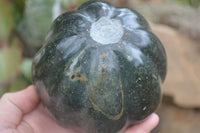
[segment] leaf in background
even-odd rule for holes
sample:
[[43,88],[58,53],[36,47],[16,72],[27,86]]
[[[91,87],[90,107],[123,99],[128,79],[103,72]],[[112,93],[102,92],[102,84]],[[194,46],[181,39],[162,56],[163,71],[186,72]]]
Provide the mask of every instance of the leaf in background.
[[79,6],[88,1],[90,0],[78,0],[78,6]]
[[7,38],[11,30],[12,26],[12,16],[11,12],[10,3],[9,4],[8,0],[0,0],[0,41],[5,40],[7,40]]
[[27,87],[28,85],[26,81],[22,78],[19,78],[15,80],[12,84],[7,87],[7,91],[11,92],[15,92],[23,89]]
[[26,80],[30,83],[32,82],[32,75],[31,71],[32,63],[32,59],[28,58],[26,58],[25,60],[24,58],[21,68],[22,73]]
[[4,87],[0,87],[0,99],[2,95],[7,92],[14,92],[19,91],[25,88],[29,85],[22,77],[20,77],[16,79],[13,83],[8,85]]
[[61,0],[62,6],[67,10],[73,10],[80,6],[82,4],[86,2],[86,1],[90,1],[88,0]]
[[18,40],[14,40],[11,47],[5,48],[1,50],[0,51],[0,87],[1,85],[1,84],[7,81],[16,76],[20,69],[21,52],[19,49],[17,44],[19,43]]
[[12,12],[13,20],[13,27],[16,28],[21,21],[23,17],[23,13],[25,4],[25,0],[10,0]]
[[175,1],[179,2],[183,4],[188,4],[194,7],[198,8],[200,5],[200,0],[172,0]]
[[61,12],[59,5],[59,0],[26,0],[25,5],[24,12],[24,16],[22,21],[17,29],[17,30],[24,41],[27,45],[28,50],[24,50],[27,51],[28,51],[29,56],[33,56],[42,45],[53,21],[56,15],[55,12],[57,13],[57,17],[60,14],[59,9]]
[[0,99],[1,97],[6,91],[6,89],[4,89],[4,88],[0,86]]

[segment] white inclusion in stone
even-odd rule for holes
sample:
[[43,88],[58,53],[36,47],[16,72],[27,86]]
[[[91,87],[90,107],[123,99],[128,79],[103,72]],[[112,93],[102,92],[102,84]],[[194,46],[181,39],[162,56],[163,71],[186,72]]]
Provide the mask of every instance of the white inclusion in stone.
[[142,110],[145,111],[147,109],[146,105],[145,108],[144,106]]
[[116,43],[119,42],[122,37],[124,33],[124,30],[122,25],[120,21],[121,20],[106,18],[108,17],[103,17],[98,20],[98,21],[93,23],[90,30],[90,35],[92,39],[99,43],[103,44],[103,45]]

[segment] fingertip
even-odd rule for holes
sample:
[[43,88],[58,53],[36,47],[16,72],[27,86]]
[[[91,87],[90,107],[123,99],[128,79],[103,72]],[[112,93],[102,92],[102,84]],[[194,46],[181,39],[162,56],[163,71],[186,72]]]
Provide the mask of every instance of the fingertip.
[[159,121],[159,116],[155,113],[152,114],[146,118],[146,119],[139,123],[135,125],[134,125],[126,130],[124,133],[148,133],[152,130],[158,125]]
[[36,102],[40,100],[39,96],[34,85],[31,85],[29,86],[25,89],[21,91],[27,91],[25,92],[24,93],[28,94],[33,98],[37,101]]
[[17,124],[18,125],[22,118],[24,114],[28,113],[32,111],[36,108],[39,103],[40,100],[38,95],[34,86],[30,86],[25,89],[14,93],[6,93],[1,97],[0,102],[0,128],[15,128]]
[[[20,100],[19,105],[22,109],[24,113],[28,113],[29,112],[36,107],[39,103],[40,99],[36,90],[35,86],[31,85],[29,86],[25,89],[16,93],[17,94],[19,95],[17,96],[21,96]],[[23,101],[24,99],[24,103]]]
[[32,85],[28,86],[27,88],[17,92],[11,93],[7,93],[2,96],[2,99],[6,99],[3,101],[7,101],[8,100],[10,102],[22,111],[22,113],[27,113],[29,112],[36,107],[39,103],[40,99],[38,95],[34,86]]
[[148,117],[146,119],[143,124],[144,125],[143,132],[144,133],[149,133],[151,131],[158,125],[159,121],[159,116],[155,113],[152,114]]
[[[154,128],[158,125],[159,121],[159,117],[156,113],[152,113],[154,114],[150,115],[150,119],[149,117],[150,121],[153,121],[151,122],[152,124],[153,127],[154,126]],[[154,125],[153,125],[153,124],[154,124]]]

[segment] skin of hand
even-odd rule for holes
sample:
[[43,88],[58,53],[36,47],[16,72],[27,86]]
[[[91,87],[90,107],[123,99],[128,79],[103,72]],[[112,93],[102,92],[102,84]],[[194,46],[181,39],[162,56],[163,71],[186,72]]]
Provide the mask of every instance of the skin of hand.
[[[45,111],[42,105],[39,97],[34,86],[29,86],[29,87],[21,91],[13,93],[8,93],[4,94],[0,100],[0,129],[1,133],[56,133],[80,133],[69,129],[64,128],[56,124],[48,115]],[[126,129],[124,133],[148,133],[154,128],[155,128],[159,121],[159,116],[154,113],[147,118],[143,121]]]

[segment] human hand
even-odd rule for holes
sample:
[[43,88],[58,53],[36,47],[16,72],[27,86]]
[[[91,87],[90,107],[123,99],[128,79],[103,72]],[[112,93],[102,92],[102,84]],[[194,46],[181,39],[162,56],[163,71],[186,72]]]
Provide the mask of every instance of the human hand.
[[[35,90],[34,86],[30,86],[24,90],[17,92],[4,94],[0,100],[0,129],[1,133],[56,133],[78,133],[68,129],[64,128],[56,124],[46,113],[41,103],[40,99]],[[159,119],[157,115],[156,114],[152,114],[146,119],[142,122],[133,126],[129,127],[124,133],[147,133],[151,131],[158,123]]]

